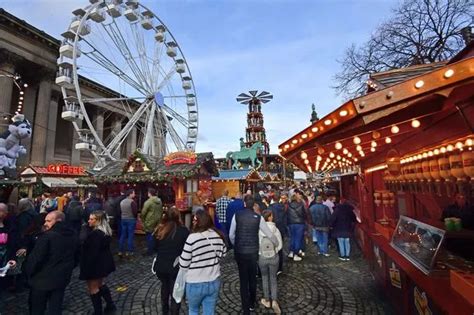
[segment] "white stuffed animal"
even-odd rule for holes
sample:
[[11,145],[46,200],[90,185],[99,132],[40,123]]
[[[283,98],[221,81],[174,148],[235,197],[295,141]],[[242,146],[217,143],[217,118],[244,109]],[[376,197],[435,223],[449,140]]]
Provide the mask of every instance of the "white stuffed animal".
[[32,130],[30,122],[21,114],[16,114],[12,119],[13,123],[9,125],[8,130],[3,133],[0,137],[0,169],[7,168],[16,168],[16,161],[20,155],[23,155],[27,153],[26,148],[21,144],[21,140],[31,138]]

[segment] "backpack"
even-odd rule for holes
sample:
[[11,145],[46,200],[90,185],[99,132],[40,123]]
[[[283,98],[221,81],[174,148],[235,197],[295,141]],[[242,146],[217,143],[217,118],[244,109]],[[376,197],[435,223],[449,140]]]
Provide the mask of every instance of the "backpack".
[[271,258],[273,257],[277,254],[275,245],[272,242],[268,237],[264,236],[261,241],[260,247],[261,255],[265,258]]

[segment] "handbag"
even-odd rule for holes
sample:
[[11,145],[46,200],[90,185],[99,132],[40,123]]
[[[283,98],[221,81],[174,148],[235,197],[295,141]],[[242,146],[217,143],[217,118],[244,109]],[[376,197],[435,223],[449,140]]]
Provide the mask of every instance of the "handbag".
[[180,303],[184,295],[185,291],[186,280],[186,276],[188,271],[188,269],[186,269],[180,268],[177,275],[173,289],[173,293],[172,295],[176,302],[176,303]]

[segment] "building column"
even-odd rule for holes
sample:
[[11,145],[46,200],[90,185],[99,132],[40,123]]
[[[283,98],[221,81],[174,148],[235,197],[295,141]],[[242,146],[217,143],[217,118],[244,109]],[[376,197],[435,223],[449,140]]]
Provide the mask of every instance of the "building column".
[[0,66],[0,114],[2,115],[10,113],[11,109],[12,94],[13,90],[14,80],[13,78],[6,75],[13,75],[15,70],[15,66],[9,63],[5,63]]
[[127,140],[127,157],[129,156],[136,150],[137,146],[137,129],[134,127],[133,127],[128,136],[126,142]]
[[[118,116],[112,123],[112,129],[111,134],[112,132],[112,138],[115,138],[121,130],[122,128],[122,118],[121,120]],[[121,149],[120,149],[116,151],[116,152],[113,156],[116,158],[121,158]]]
[[55,138],[57,121],[58,107],[59,106],[58,101],[59,101],[57,95],[50,100],[49,114],[47,128],[46,154],[46,163],[50,163],[54,161],[55,147]]
[[74,130],[73,133],[72,145],[71,154],[71,162],[70,160],[71,165],[80,165],[80,157],[81,151],[76,149],[75,146],[80,141],[78,133]]
[[98,108],[96,110],[96,114],[94,118],[95,118],[93,124],[95,130],[100,140],[103,141],[104,125],[104,111]]
[[46,150],[47,132],[49,116],[50,115],[49,108],[51,101],[51,96],[52,80],[48,80],[48,78],[43,78],[39,84],[39,89],[38,93],[37,104],[35,114],[35,120],[33,126],[32,148],[31,163],[38,166],[45,166]]

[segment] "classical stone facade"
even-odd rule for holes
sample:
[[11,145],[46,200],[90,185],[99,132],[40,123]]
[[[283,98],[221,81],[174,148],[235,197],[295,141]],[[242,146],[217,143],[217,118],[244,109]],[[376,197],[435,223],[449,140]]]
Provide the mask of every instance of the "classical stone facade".
[[[63,162],[76,165],[91,166],[94,162],[91,153],[76,150],[75,145],[79,139],[70,122],[64,121],[61,117],[62,108],[64,103],[60,88],[54,83],[55,79],[59,54],[60,41],[0,8],[0,73],[20,74],[21,78],[29,86],[24,90],[23,101],[23,113],[33,126],[33,136],[25,145],[29,153],[18,160],[17,166],[25,166],[29,164],[40,166]],[[90,117],[100,137],[104,139],[119,131],[126,122],[126,117],[120,106],[115,106],[111,104],[96,103],[86,105]],[[15,113],[20,95],[11,78],[0,75],[0,116],[6,119],[0,119],[0,133],[9,124],[8,117]],[[81,86],[86,97],[103,98],[113,96],[115,92],[86,78],[81,78]],[[124,158],[136,149],[137,142],[137,133],[135,129],[130,135],[122,151],[117,153]]]

